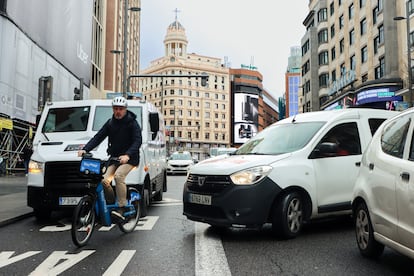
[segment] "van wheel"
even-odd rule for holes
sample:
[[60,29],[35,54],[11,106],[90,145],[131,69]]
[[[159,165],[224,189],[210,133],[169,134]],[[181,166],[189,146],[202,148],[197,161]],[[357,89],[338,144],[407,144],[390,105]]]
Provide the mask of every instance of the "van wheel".
[[150,201],[149,194],[148,190],[144,188],[143,191],[142,200],[140,200],[141,208],[141,212],[140,217],[146,217],[148,213],[148,208],[150,204]]
[[37,220],[42,221],[50,219],[51,215],[51,210],[43,209],[34,209],[34,214]]
[[374,237],[372,224],[371,221],[368,209],[365,203],[361,201],[358,205],[355,212],[355,231],[357,243],[361,254],[366,257],[373,258],[377,258],[383,253],[384,249],[384,245],[376,241]]
[[154,198],[155,201],[162,201],[163,199],[163,187],[161,187],[161,188],[157,193]]
[[295,192],[291,192],[283,196],[276,204],[273,210],[272,221],[272,229],[275,234],[280,237],[288,239],[295,238],[300,232],[302,228],[303,224],[303,217],[304,215],[302,198],[299,193]]

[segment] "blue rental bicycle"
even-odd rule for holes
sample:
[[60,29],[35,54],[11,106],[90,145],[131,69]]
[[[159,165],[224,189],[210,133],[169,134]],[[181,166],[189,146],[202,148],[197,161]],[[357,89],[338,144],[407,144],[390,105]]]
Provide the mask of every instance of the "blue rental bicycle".
[[[119,207],[116,200],[114,204],[108,204],[105,199],[104,189],[102,182],[102,176],[107,167],[110,162],[119,161],[111,157],[108,161],[104,161],[95,158],[89,153],[82,157],[80,168],[80,172],[88,176],[92,180],[88,185],[90,191],[87,195],[83,196],[75,208],[73,215],[71,233],[73,243],[79,247],[86,245],[90,238],[96,225],[108,226],[112,226],[111,211]],[[125,220],[116,222],[122,232],[127,233],[134,231],[139,219],[141,213],[140,206],[140,201],[141,197],[137,189],[128,186],[127,195],[127,203],[124,214]]]

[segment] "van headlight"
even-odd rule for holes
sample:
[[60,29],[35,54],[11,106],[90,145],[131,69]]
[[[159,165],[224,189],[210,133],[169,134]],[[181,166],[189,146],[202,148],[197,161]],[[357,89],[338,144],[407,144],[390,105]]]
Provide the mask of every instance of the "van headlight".
[[230,177],[234,184],[239,185],[250,185],[254,184],[258,182],[268,175],[271,172],[272,168],[271,166],[258,166],[234,173],[234,174],[230,175]]
[[29,172],[35,174],[42,173],[43,171],[43,169],[44,163],[39,162],[32,160],[30,160],[29,165]]

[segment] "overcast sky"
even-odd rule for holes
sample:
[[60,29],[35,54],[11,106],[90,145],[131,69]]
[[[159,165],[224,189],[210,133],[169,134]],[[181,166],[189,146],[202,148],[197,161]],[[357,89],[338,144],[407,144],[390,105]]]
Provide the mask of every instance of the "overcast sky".
[[148,68],[150,61],[164,56],[164,46],[163,41],[168,27],[175,19],[175,9],[180,10],[177,14],[178,20],[185,29],[188,42],[188,52],[211,57],[221,58],[223,63],[226,56],[231,68],[240,68],[242,64],[256,66],[258,70],[263,76],[263,86],[275,97],[281,96],[285,92],[284,76],[287,66],[291,46],[300,46],[300,41],[306,31],[302,23],[308,12],[308,0],[289,0],[285,1],[269,0],[141,0],[141,60],[140,69]]

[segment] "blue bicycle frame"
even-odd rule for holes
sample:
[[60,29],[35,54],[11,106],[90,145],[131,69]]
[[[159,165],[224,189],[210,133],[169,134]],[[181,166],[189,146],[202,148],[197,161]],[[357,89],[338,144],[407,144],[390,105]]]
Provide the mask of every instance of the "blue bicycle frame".
[[[100,219],[101,224],[105,226],[111,226],[112,222],[110,214],[112,210],[118,208],[119,206],[117,202],[113,204],[107,204],[104,193],[103,185],[100,180],[96,188],[95,209],[96,214]],[[80,172],[84,173],[88,175],[94,176],[94,178],[102,179],[102,164],[101,160],[92,158],[85,158],[81,160]],[[133,210],[131,210],[124,213],[124,216],[134,215],[135,213],[133,206],[131,202],[138,201],[142,198],[138,192],[131,191],[129,198],[125,207]]]

